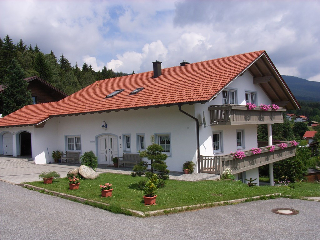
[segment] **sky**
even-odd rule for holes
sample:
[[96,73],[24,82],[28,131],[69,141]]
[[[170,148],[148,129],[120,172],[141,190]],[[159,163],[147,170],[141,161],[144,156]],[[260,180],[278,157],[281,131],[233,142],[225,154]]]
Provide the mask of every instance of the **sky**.
[[80,68],[85,62],[97,71],[101,70],[104,66],[117,72],[132,73],[138,73],[152,70],[152,62],[157,60],[162,62],[163,68],[177,66],[184,60],[191,63],[243,53],[261,50],[266,50],[281,75],[289,75],[320,82],[320,1],[316,0],[185,0],[91,0],[41,0],[0,0],[0,38],[4,39],[7,34],[17,44],[21,38],[26,45],[38,46],[42,52],[48,53],[52,50],[58,59],[63,53],[73,66],[77,63]]

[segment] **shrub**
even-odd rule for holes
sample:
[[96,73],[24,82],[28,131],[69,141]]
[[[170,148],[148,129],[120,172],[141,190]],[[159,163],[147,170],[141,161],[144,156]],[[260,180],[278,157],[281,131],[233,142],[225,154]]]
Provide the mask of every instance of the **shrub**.
[[150,197],[152,197],[156,195],[156,194],[158,183],[159,180],[157,175],[155,174],[153,174],[146,183],[144,189],[145,196]]
[[183,169],[188,169],[189,171],[189,173],[193,173],[194,172],[195,164],[194,162],[190,161],[186,161],[183,165]]
[[230,168],[226,168],[223,172],[220,178],[223,180],[225,179],[229,179],[234,180],[235,178],[233,174],[232,175],[232,170]]
[[91,150],[90,152],[86,152],[82,155],[80,159],[81,159],[81,164],[84,165],[85,165],[92,168],[92,169],[96,169],[97,165],[98,165],[98,161],[96,156],[95,155]]
[[60,176],[60,174],[54,171],[50,171],[52,172],[42,172],[39,176],[39,178],[59,178]]
[[[167,160],[167,155],[164,153],[162,153],[163,149],[160,145],[156,144],[152,144],[147,147],[146,151],[141,152],[139,156],[148,158],[151,162],[151,174],[156,173],[159,179],[165,180],[169,178],[169,171],[165,162],[166,158]],[[138,164],[134,166],[132,176],[138,175],[139,176],[146,174],[147,177],[150,178],[150,175],[146,173],[147,167],[147,162],[143,161]]]

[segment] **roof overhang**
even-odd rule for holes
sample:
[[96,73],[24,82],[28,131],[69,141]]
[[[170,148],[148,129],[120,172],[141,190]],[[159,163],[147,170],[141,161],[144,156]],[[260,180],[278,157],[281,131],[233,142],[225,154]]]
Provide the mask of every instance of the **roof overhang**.
[[287,110],[300,109],[300,106],[298,102],[295,98],[285,82],[269,57],[265,51],[256,59],[250,64],[240,73],[231,81],[225,86],[215,95],[210,99],[210,101],[217,97],[218,93],[219,94],[235,80],[245,72],[248,71],[253,77],[253,84],[258,84],[263,90],[266,94],[271,100],[273,104],[277,104],[279,106],[286,108]]

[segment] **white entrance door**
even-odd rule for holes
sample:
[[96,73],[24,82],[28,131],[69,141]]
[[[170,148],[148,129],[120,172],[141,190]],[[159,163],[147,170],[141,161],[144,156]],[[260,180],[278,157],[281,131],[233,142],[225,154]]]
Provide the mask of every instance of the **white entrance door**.
[[104,136],[100,136],[98,140],[98,153],[99,151],[98,162],[100,164],[108,164],[112,165],[113,164],[112,160],[114,157],[118,157],[118,141],[116,136],[110,135],[102,135]]
[[13,155],[13,137],[11,133],[5,133],[3,136],[3,149],[4,155]]

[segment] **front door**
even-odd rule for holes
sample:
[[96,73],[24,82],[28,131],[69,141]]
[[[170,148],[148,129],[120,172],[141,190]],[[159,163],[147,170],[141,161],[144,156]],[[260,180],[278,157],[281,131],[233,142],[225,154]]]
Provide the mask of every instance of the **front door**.
[[99,164],[108,164],[112,165],[113,164],[112,160],[114,157],[118,157],[118,144],[117,137],[112,135],[102,135],[104,136],[100,136],[98,140],[98,150],[99,154],[98,161]]

